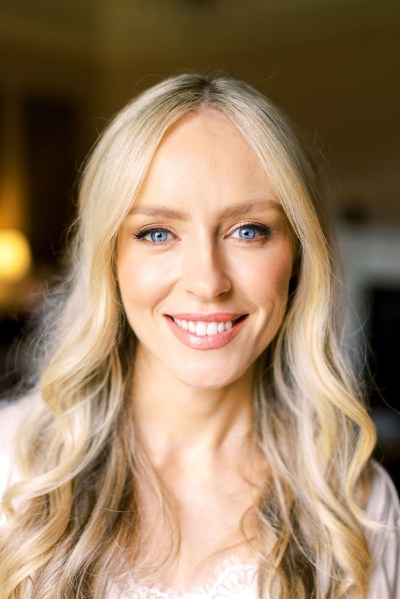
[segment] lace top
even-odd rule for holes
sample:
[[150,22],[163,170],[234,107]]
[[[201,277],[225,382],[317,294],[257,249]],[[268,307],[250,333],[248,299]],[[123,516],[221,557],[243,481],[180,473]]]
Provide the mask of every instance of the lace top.
[[117,585],[112,586],[109,595],[110,599],[203,599],[206,597],[217,599],[255,599],[257,596],[257,567],[255,563],[243,563],[235,558],[231,558],[224,561],[217,571],[214,579],[203,585],[194,587],[186,590],[176,591],[172,589],[159,586],[146,586],[131,581],[123,586],[118,587]]

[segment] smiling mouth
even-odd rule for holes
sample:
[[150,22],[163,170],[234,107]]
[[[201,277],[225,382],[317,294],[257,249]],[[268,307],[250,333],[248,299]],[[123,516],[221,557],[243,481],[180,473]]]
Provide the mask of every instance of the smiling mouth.
[[168,318],[184,331],[200,337],[212,337],[220,335],[234,328],[237,324],[245,319],[249,315],[245,314],[231,320],[217,321],[189,320],[176,318],[172,316],[168,315]]

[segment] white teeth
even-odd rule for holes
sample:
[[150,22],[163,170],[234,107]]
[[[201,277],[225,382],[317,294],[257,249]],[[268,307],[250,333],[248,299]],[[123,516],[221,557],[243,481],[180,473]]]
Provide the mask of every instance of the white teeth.
[[234,326],[232,321],[221,322],[211,321],[213,322],[195,321],[189,321],[173,318],[174,322],[183,329],[195,334],[198,336],[214,336],[223,332],[229,330]]
[[207,326],[205,322],[199,321],[196,325],[196,335],[201,336],[206,336],[207,332]]
[[215,335],[217,334],[218,326],[216,322],[212,322],[207,325],[206,335],[209,336]]

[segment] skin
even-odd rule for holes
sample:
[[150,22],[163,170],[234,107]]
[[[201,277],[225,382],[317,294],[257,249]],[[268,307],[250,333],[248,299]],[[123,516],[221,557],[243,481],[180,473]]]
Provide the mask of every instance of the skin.
[[[265,464],[251,440],[251,402],[255,362],[277,333],[287,306],[289,284],[293,269],[293,238],[279,200],[253,152],[235,126],[215,110],[205,110],[185,117],[169,130],[160,144],[136,201],[119,232],[117,264],[118,281],[126,316],[138,339],[132,393],[135,417],[140,436],[153,466],[175,499],[182,532],[182,543],[179,564],[167,578],[168,584],[177,585],[196,582],[204,576],[207,557],[214,551],[232,553],[230,546],[236,545],[236,555],[250,548],[237,525],[245,511],[256,502],[260,487],[265,477]],[[165,316],[186,312],[203,314],[230,312],[248,315],[236,336],[220,349],[200,350],[187,346],[174,335]],[[166,243],[158,244],[150,237],[134,237],[149,227],[157,227]],[[268,228],[268,237],[262,236],[259,229],[253,227],[254,239],[243,239],[243,226],[252,224]],[[164,213],[149,214],[149,208],[180,211],[182,218]],[[151,521],[145,515],[145,526],[151,529]],[[158,533],[157,544],[162,544]]]

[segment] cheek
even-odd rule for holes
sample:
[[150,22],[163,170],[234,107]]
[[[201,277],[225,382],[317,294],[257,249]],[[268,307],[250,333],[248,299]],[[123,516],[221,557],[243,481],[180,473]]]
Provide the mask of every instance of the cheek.
[[278,260],[271,265],[268,274],[270,281],[271,285],[275,291],[278,297],[283,297],[287,299],[288,293],[289,285],[292,275],[292,259],[285,259],[283,260]]
[[168,268],[168,263],[164,260],[157,260],[155,256],[151,261],[145,259],[140,252],[119,252],[117,272],[121,296],[126,309],[131,305],[141,305],[149,307],[163,295],[171,283],[171,269]]
[[244,261],[236,267],[236,279],[244,291],[258,304],[266,303],[270,306],[271,302],[280,304],[282,301],[286,306],[289,284],[292,274],[292,252],[284,247],[282,248],[275,248],[270,252],[261,254],[255,257],[250,261]]

